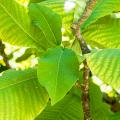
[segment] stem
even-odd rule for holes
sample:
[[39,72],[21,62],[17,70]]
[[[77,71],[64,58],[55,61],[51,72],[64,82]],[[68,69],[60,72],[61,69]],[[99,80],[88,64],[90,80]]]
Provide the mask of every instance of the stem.
[[[76,38],[79,42],[82,52],[83,55],[89,53],[90,53],[90,51],[87,45],[85,40],[83,39],[80,29],[81,24],[83,24],[90,15],[92,12],[93,8],[97,1],[98,0],[89,0],[87,3],[86,7],[82,15],[78,21],[77,23],[73,24],[72,29],[74,34]],[[84,115],[84,120],[92,120],[90,109],[90,105],[89,90],[89,80],[90,70],[87,64],[86,60],[85,59],[83,63],[84,65],[83,80],[83,84],[81,88],[82,92],[82,103]]]
[[82,94],[82,103],[84,115],[84,120],[92,120],[91,114],[90,111],[90,105],[89,92],[89,77],[90,71],[88,66],[86,60],[82,63],[84,63],[84,69],[83,78],[84,80],[83,81]]
[[83,24],[87,19],[90,15],[91,14],[94,7],[97,2],[97,0],[88,0],[86,7],[83,13],[78,21],[79,26]]
[[[83,79],[82,92],[82,103],[84,115],[84,120],[89,120],[93,119],[91,118],[90,109],[90,104],[89,100],[90,102],[89,95],[89,75],[90,71],[86,61],[85,59],[83,63],[84,65]],[[89,48],[88,48],[86,43],[82,36],[80,31],[79,24],[73,24],[72,28],[76,38],[79,42],[82,52],[82,54],[85,54],[90,53],[90,52]]]
[[8,61],[7,56],[5,53],[4,48],[5,50],[5,45],[3,44],[1,40],[0,41],[0,54],[2,55],[3,59],[4,62],[8,70],[9,69],[11,68]]
[[[90,51],[87,45],[85,40],[83,38],[81,34],[80,28],[81,24],[83,24],[90,15],[92,12],[93,8],[97,1],[98,0],[89,0],[87,3],[86,7],[82,15],[76,24],[73,24],[72,29],[74,34],[76,38],[79,42],[82,52],[83,55],[89,53],[90,53]],[[84,65],[83,80],[83,86],[81,87],[82,91],[82,103],[84,115],[84,120],[92,120],[90,109],[90,105],[89,90],[89,80],[90,70],[87,64],[86,60],[85,59],[83,63]]]

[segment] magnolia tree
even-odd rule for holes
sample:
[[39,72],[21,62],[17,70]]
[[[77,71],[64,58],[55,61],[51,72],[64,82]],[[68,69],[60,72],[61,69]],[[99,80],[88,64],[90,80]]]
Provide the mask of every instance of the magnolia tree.
[[[0,0],[0,31],[1,47],[1,54],[8,70],[2,69],[2,75],[0,78],[0,120],[120,120],[120,112],[119,114],[120,106],[119,102],[120,76],[120,12],[120,0],[30,0]],[[37,63],[31,67],[23,70],[13,69],[12,65],[10,65],[4,50],[4,44],[8,43],[13,46],[18,46],[22,49],[24,46],[27,50],[26,56],[28,57],[33,54],[37,59]],[[102,84],[110,85],[112,90],[112,96],[109,92],[101,93],[100,87],[94,84],[95,80],[100,82]],[[25,56],[21,59],[24,60]]]

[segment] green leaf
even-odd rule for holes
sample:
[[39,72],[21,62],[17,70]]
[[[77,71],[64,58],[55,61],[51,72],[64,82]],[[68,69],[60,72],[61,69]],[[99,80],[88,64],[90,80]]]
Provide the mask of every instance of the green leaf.
[[[51,47],[56,46],[56,43],[51,43],[55,40],[48,42],[50,41],[46,41],[46,37],[45,37],[47,33],[44,29],[41,29],[41,30],[37,27],[35,25],[31,24],[31,21],[28,15],[28,11],[27,7],[25,7],[21,5],[14,0],[10,0],[8,1],[4,0],[0,0],[0,20],[1,18],[0,27],[0,38],[4,41],[14,45],[25,46],[35,47],[37,46],[42,51],[46,50],[46,49]],[[45,22],[46,20],[46,19],[43,21],[43,18],[41,18],[41,22]],[[57,19],[57,21],[58,23],[54,24],[60,27]],[[61,39],[59,38],[55,38],[59,41]],[[48,24],[51,24],[53,20]],[[46,18],[49,19],[50,16]],[[62,29],[60,28],[59,32]],[[51,37],[50,35],[50,39],[51,41]],[[47,24],[42,24],[45,25]],[[12,6],[12,10],[11,8]],[[38,21],[37,23],[39,23]],[[52,13],[51,14],[52,16]],[[37,17],[37,14],[36,15]]]
[[27,9],[19,4],[14,0],[0,0],[0,21],[1,19],[0,26],[0,38],[4,41],[8,42],[15,45],[28,46],[35,46],[33,45],[38,44],[39,46],[39,41],[36,40],[34,36],[31,32],[32,26],[31,28],[30,21],[30,20],[27,13]]
[[42,87],[41,86],[37,80],[36,69],[30,69],[22,71],[9,70],[3,73],[3,74],[0,78],[0,120],[33,120],[45,107],[49,98],[47,93],[45,89]]
[[119,72],[120,68],[120,49],[102,49],[104,50],[99,50],[95,52],[91,53],[86,56],[88,65],[93,74],[103,81],[107,84],[111,85],[113,88],[118,89],[120,88],[120,76]]
[[50,106],[48,103],[48,106],[46,108],[35,120],[83,120],[83,113],[82,108],[81,101],[79,97],[75,95],[67,95],[63,98],[65,99],[63,99],[55,105],[54,106]]
[[91,85],[90,88],[90,103],[92,116],[92,120],[119,120],[120,118],[120,112],[114,113],[110,111],[110,107],[102,101],[102,96],[103,98],[102,92],[101,92],[99,87],[96,85],[92,83],[89,85]]
[[44,1],[38,4],[41,4],[50,8],[61,16],[62,16],[62,22],[64,27],[70,27],[71,23],[73,22],[74,16],[74,8],[72,9],[68,12],[66,12],[64,8],[65,8],[65,0],[48,0]]
[[93,24],[92,24],[82,33],[84,38],[88,43],[89,44],[94,47],[96,47],[96,46],[100,48],[120,48],[120,19],[114,18],[110,16],[105,16],[107,17],[104,17],[100,19],[96,22]]
[[92,118],[94,120],[110,120],[108,119],[111,112],[112,113],[111,111],[110,113],[110,110],[109,106],[102,101],[102,96],[103,98],[102,93],[100,90],[99,86],[96,85],[92,83],[90,85],[90,104],[91,108]]
[[50,9],[44,6],[38,4],[32,3],[34,4],[30,4],[29,9],[30,9],[29,13],[31,17],[33,23],[39,30],[40,28],[40,32],[42,32],[45,39],[42,40],[44,41],[40,41],[46,44],[44,45],[45,47],[48,46],[48,47],[51,46],[55,47],[56,45],[60,45],[61,43],[61,32],[62,22],[61,17]]
[[47,90],[51,99],[52,105],[56,103],[63,98],[66,94],[72,87],[78,79],[79,75],[79,65],[77,57],[73,51],[69,49],[59,48],[55,48],[53,49],[49,49],[46,53],[42,58],[40,58],[39,62],[38,73],[38,77],[40,84],[44,86]]
[[25,50],[24,54],[17,58],[16,61],[17,62],[21,62],[28,59],[31,55],[36,55],[37,54],[35,49],[31,48],[29,48]]
[[91,14],[88,18],[83,24],[81,27],[81,29],[85,29],[87,27],[92,23],[99,19],[99,18],[103,17],[107,15],[109,15],[113,12],[118,11],[120,10],[120,0],[106,0],[102,1],[104,0],[99,0],[96,4]]

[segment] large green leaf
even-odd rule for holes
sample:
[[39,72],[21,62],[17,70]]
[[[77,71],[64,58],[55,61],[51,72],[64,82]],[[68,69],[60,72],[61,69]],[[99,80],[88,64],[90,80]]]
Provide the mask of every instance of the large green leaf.
[[36,38],[35,40],[34,34],[31,33],[31,29],[32,29],[30,24],[30,20],[27,13],[27,9],[19,4],[14,0],[0,0],[0,21],[1,19],[0,26],[0,38],[4,41],[8,42],[12,44],[26,46],[32,46],[36,44],[40,45],[39,44],[39,40],[38,42]]
[[[38,49],[44,50],[48,49],[47,48],[55,46],[56,45],[55,41],[53,44],[52,42],[54,41],[50,41],[51,39],[51,35],[49,41],[46,40],[46,38],[47,32],[43,29],[40,30],[39,28],[34,25],[31,24],[31,21],[28,15],[28,11],[26,7],[22,6],[17,2],[14,0],[0,0],[0,21],[1,19],[0,26],[0,38],[4,41],[8,42],[15,45],[26,46],[36,46],[40,48]],[[41,20],[39,21],[43,22],[43,25],[46,25],[45,22],[47,22],[50,24],[56,20],[53,20],[48,22],[46,19],[41,18]],[[52,15],[52,12],[50,17],[49,15],[47,18],[49,20],[49,18],[53,17],[54,13]],[[53,23],[56,25],[58,25],[58,23]],[[46,12],[42,14],[44,16]],[[59,40],[61,39],[59,38],[55,38]],[[54,29],[51,29],[51,30],[52,31]],[[41,10],[40,13],[42,12]],[[38,15],[37,13],[36,16]],[[56,18],[55,15],[54,17]],[[61,29],[60,27],[60,29],[59,32]],[[51,12],[53,11],[49,11]],[[55,27],[51,27],[53,28]]]
[[0,120],[32,120],[43,110],[47,103],[48,99],[48,95],[45,89],[42,87],[41,86],[37,80],[36,70],[34,69],[30,69],[22,71],[9,70],[3,73],[3,74],[0,78]]
[[90,68],[90,69],[95,76],[96,76],[107,84],[111,85],[113,88],[118,89],[120,88],[120,73],[119,75],[120,67],[120,49],[105,49],[103,50],[99,50],[95,52],[91,53],[86,56],[87,57],[87,61],[88,65]]
[[70,90],[77,80],[79,75],[79,65],[77,57],[73,51],[69,49],[63,48],[55,48],[53,49],[49,49],[46,53],[42,58],[40,58],[39,62],[38,73],[38,77],[40,84],[44,86],[47,90],[51,99],[52,104],[54,104],[64,97],[69,90]]
[[95,23],[90,25],[84,32],[83,30],[83,36],[85,39],[91,46],[96,47],[96,46],[100,48],[120,48],[120,19],[114,18],[110,16],[105,16],[107,17],[104,17],[100,19],[96,22]]
[[82,108],[81,101],[79,97],[75,95],[66,95],[64,99],[63,99],[55,105],[53,106],[48,105],[46,108],[35,120],[83,120],[83,113]]
[[120,10],[120,0],[99,0],[96,4],[91,14],[88,18],[83,24],[81,27],[83,29],[84,29],[90,25],[90,24],[94,22],[100,18],[110,14],[113,12],[118,11]]
[[29,9],[30,9],[29,13],[31,17],[33,24],[40,29],[40,32],[42,32],[45,38],[42,42],[45,43],[45,47],[51,45],[49,46],[53,46],[60,45],[61,41],[61,32],[62,22],[61,17],[50,9],[44,6],[38,4],[32,3],[34,4],[30,4]]

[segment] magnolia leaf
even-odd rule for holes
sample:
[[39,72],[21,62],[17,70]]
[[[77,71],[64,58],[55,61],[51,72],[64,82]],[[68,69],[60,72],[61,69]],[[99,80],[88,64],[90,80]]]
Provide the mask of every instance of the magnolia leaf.
[[38,4],[32,3],[34,4],[30,4],[29,9],[30,9],[29,14],[31,17],[33,23],[40,31],[41,32],[43,33],[44,38],[41,42],[45,43],[45,45],[44,46],[49,48],[49,46],[51,46],[55,47],[56,45],[60,45],[61,43],[61,32],[62,22],[61,17],[50,9],[44,6]]
[[92,13],[91,14],[86,21],[82,24],[81,28],[82,30],[86,28],[92,23],[99,19],[99,18],[103,17],[107,15],[109,15],[113,12],[118,11],[120,10],[120,0],[106,0],[102,1],[104,0],[99,0],[96,4],[94,8],[93,9]]
[[59,48],[55,48],[53,49],[49,49],[44,56],[40,58],[39,62],[38,73],[38,77],[40,84],[44,86],[47,90],[51,99],[51,101],[52,105],[56,103],[63,98],[66,94],[72,87],[78,79],[79,75],[79,65],[77,57],[73,51],[69,49]]
[[75,95],[69,94],[70,95],[66,95],[61,101],[56,104],[57,105],[51,106],[49,103],[48,105],[45,109],[35,120],[83,120],[83,114],[81,101],[79,97]]
[[104,17],[100,19],[96,22],[93,24],[92,24],[82,33],[84,38],[87,42],[89,44],[94,47],[96,47],[96,46],[100,48],[120,48],[120,19],[114,18],[110,16],[105,16],[107,17]]
[[[31,8],[34,12],[32,13],[37,15],[34,16],[38,16],[42,14],[44,16],[39,19],[41,17],[37,17],[39,21],[35,23],[39,26],[39,28],[37,27],[33,24],[31,24],[32,22],[28,14],[28,10],[27,7],[23,6],[16,1],[14,0],[0,0],[0,20],[1,18],[0,27],[0,38],[4,41],[14,45],[23,46],[38,47],[39,49],[39,51],[44,51],[48,48],[58,45],[59,44],[54,41],[56,39],[50,40],[54,37],[53,36],[51,33],[54,33],[56,28],[57,31],[61,31],[60,23],[58,19],[59,18],[55,16],[57,15],[51,12],[53,11],[48,11],[48,9],[46,8],[40,8],[37,6],[34,10]],[[56,25],[54,29],[49,28],[48,31],[44,29],[43,25],[41,30],[40,28],[40,24],[39,23],[43,22],[44,27],[45,26],[47,25],[48,26],[54,23],[53,22],[58,22],[53,24]],[[62,39],[57,37],[60,36],[61,38],[61,32],[59,36],[57,33],[59,32],[55,33],[58,35],[56,38],[59,42],[60,45],[60,39]],[[48,37],[48,32],[49,30],[51,36],[49,36],[49,40],[48,42],[48,38],[45,37]],[[51,16],[53,18],[54,16],[54,19],[51,20]],[[48,19],[44,18],[46,16],[48,17],[46,18]],[[38,10],[36,13],[36,9]],[[49,29],[51,29],[51,32],[50,31]],[[35,7],[36,6],[32,5],[33,6]],[[45,12],[42,11],[45,10]],[[54,28],[53,25],[52,28]],[[33,21],[34,22],[37,20]],[[47,15],[46,14],[47,12]],[[51,15],[48,15],[49,14]],[[57,18],[57,21],[56,20]]]
[[27,70],[21,71],[9,70],[3,73],[3,74],[0,78],[0,120],[33,120],[45,107],[49,98],[47,93],[45,89],[42,87],[41,86],[37,80],[36,70],[34,69],[29,69]]
[[39,46],[39,40],[38,42],[36,38],[35,38],[33,33],[31,32],[32,26],[30,25],[30,21],[29,17],[27,13],[27,8],[26,8],[22,6],[14,0],[0,0],[0,20],[1,18],[0,27],[0,37],[3,41],[8,42],[11,44],[23,46],[35,46],[35,44],[38,44]]
[[102,49],[104,50],[99,50],[95,52],[91,53],[86,56],[88,65],[92,73],[107,84],[111,85],[112,87],[116,89],[120,89],[120,76],[119,72],[120,68],[120,61],[119,63],[120,55],[120,49]]

